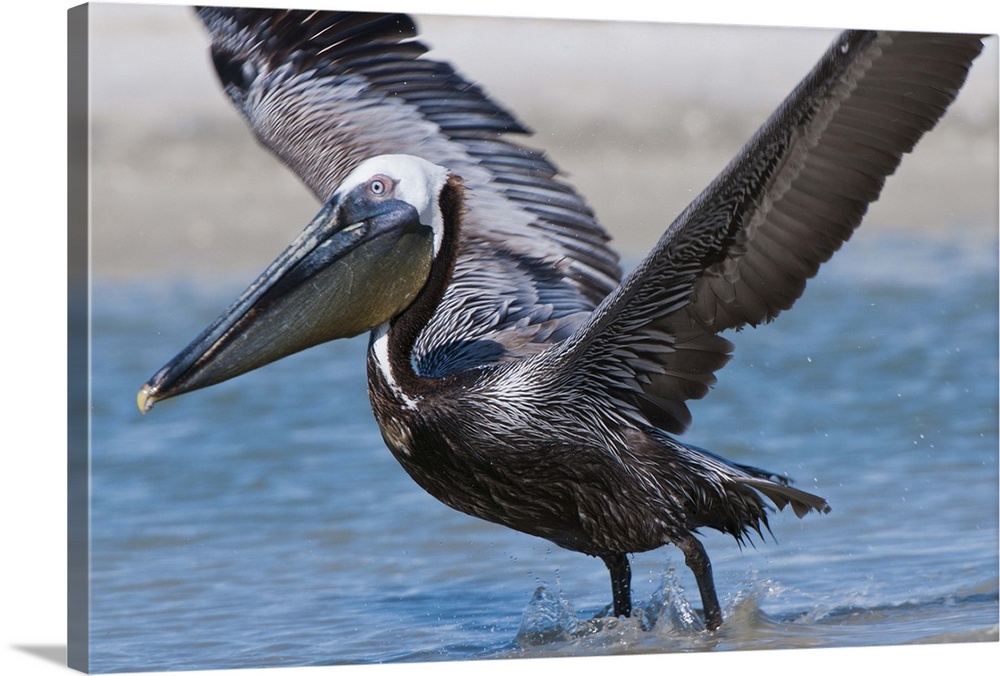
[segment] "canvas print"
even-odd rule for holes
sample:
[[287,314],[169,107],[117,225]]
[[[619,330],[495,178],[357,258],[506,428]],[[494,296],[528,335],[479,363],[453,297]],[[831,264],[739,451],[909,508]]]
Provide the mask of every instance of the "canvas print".
[[[89,266],[70,327],[89,325],[89,347],[70,361],[89,367],[71,383],[70,664],[91,672],[190,670],[996,641],[998,621],[997,36],[991,35],[767,28],[331,11],[91,4],[71,11],[71,43],[85,41],[86,103],[70,119],[90,190],[78,192],[72,234],[89,236]],[[72,428],[73,401],[90,403]]]

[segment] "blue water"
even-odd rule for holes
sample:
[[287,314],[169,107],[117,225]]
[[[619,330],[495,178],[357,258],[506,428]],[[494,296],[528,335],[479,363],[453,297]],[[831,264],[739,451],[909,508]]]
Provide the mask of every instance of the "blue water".
[[722,534],[705,533],[727,622],[717,634],[702,632],[698,592],[678,550],[668,547],[632,558],[637,616],[625,622],[606,618],[611,588],[602,562],[449,510],[413,484],[383,446],[366,399],[363,338],[324,345],[216,387],[163,403],[143,418],[134,406],[137,387],[216,316],[253,276],[205,281],[161,279],[141,283],[96,280],[93,293],[92,368],[91,668],[97,672],[252,667],[679,651],[990,641],[998,639],[998,278],[996,237],[905,236],[863,232],[821,272],[794,309],[769,326],[732,336],[738,350],[712,395],[692,406],[696,421],[685,439],[735,460],[789,474],[801,487],[827,497],[834,511],[802,520],[781,512],[771,519],[775,539],[742,549]]

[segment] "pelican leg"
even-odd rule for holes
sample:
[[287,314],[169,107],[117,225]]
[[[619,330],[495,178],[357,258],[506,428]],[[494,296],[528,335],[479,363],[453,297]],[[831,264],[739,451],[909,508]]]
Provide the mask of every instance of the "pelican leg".
[[723,619],[721,610],[715,590],[711,563],[703,546],[699,540],[692,535],[688,535],[687,537],[676,542],[677,546],[684,552],[686,564],[694,573],[699,589],[703,605],[706,627],[710,632],[720,628]]
[[631,593],[630,589],[631,579],[631,572],[627,556],[623,553],[601,556],[609,571],[612,585],[614,613],[615,617],[631,617]]

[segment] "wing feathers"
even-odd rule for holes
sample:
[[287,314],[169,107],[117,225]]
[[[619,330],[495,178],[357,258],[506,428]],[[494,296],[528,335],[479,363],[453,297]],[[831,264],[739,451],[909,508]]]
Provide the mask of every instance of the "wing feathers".
[[[841,35],[811,72],[722,173],[671,226],[649,256],[594,313],[591,319],[561,348],[563,357],[591,369],[613,368],[616,359],[630,359],[641,365],[639,408],[652,423],[670,432],[683,431],[691,417],[681,402],[703,396],[714,382],[714,371],[725,365],[732,345],[710,341],[721,331],[769,321],[794,304],[817,269],[849,238],[903,156],[940,117],[954,99],[983,43],[977,36],[862,32],[850,31]],[[611,383],[609,394],[626,403],[636,401],[630,388]],[[674,348],[668,353],[657,352],[650,344],[658,339]],[[648,336],[648,341],[636,340],[636,334]]]
[[[814,264],[828,259],[857,227],[871,202],[877,199],[886,179],[920,138],[940,118],[960,88],[972,59],[982,46],[975,36],[903,34],[880,34],[872,38],[842,70],[839,82],[818,92],[817,114],[798,127],[797,139],[786,154],[802,156],[801,164],[787,161],[763,195],[754,220],[742,229],[736,240],[745,245],[732,250],[724,263],[709,271],[695,287],[694,306],[715,307],[719,302],[733,304],[725,313],[700,313],[711,329],[718,330],[769,321],[801,294],[807,279],[815,273]],[[791,256],[779,260],[788,273],[786,285],[765,285],[758,259],[764,249],[745,246],[746,240],[782,239]],[[821,112],[831,101],[836,103],[827,121]],[[849,46],[855,36],[847,33],[840,42]],[[796,258],[810,263],[803,271]],[[849,92],[838,86],[842,82],[850,84]],[[793,101],[785,104],[793,108],[803,105]],[[715,303],[706,303],[708,295],[714,296]],[[786,237],[794,232],[799,241]],[[746,287],[742,292],[727,287]]]

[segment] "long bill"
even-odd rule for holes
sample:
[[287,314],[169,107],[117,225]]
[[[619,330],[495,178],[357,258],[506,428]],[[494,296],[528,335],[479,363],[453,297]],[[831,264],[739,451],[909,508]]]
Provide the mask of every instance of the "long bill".
[[358,335],[389,320],[408,306],[426,282],[433,254],[433,234],[431,228],[420,224],[415,208],[404,202],[392,200],[362,209],[333,197],[300,235],[225,312],[142,386],[137,397],[138,408],[145,414],[160,400],[216,384],[322,342]]

